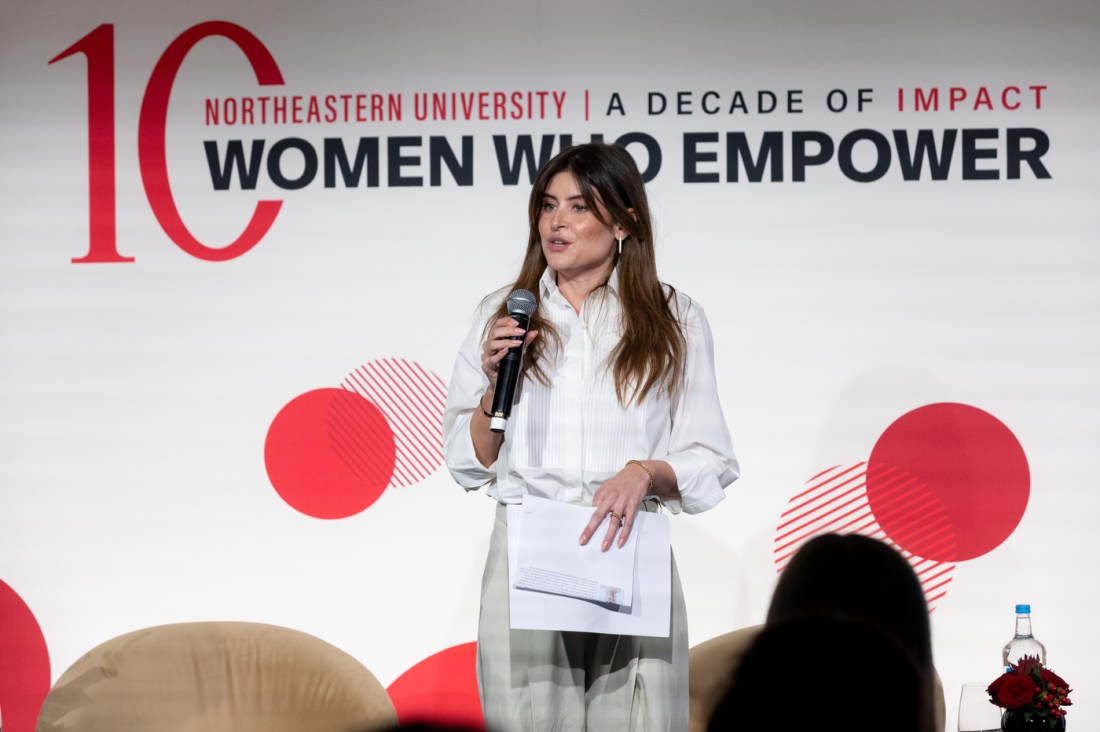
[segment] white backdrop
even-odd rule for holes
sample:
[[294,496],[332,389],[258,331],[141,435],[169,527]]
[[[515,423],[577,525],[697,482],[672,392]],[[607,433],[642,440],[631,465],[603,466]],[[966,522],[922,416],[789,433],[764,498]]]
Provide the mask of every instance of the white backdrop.
[[[307,454],[264,457],[273,424],[303,437],[330,392],[315,394],[314,411],[280,424],[283,409],[303,394],[340,387],[356,370],[400,361],[422,374],[397,390],[427,410],[417,420],[428,425],[478,298],[512,278],[525,240],[526,168],[515,185],[504,182],[494,137],[514,149],[520,136],[631,137],[641,166],[662,162],[651,183],[662,276],[703,304],[714,327],[721,396],[744,472],[724,503],[707,514],[673,519],[673,540],[686,590],[693,643],[763,618],[776,574],[775,541],[787,503],[824,469],[861,463],[894,420],[928,405],[957,404],[1006,426],[1026,457],[1023,514],[1001,516],[1002,487],[982,472],[953,488],[970,502],[954,530],[986,537],[984,550],[949,562],[948,583],[934,591],[933,640],[952,730],[959,686],[995,678],[1016,602],[1032,602],[1036,633],[1048,646],[1050,665],[1074,687],[1070,729],[1098,727],[1094,564],[1099,550],[1093,459],[1100,432],[1100,258],[1098,254],[1100,6],[1090,0],[975,0],[965,3],[828,2],[536,3],[493,2],[160,3],[7,1],[0,8],[0,431],[0,649],[0,701],[7,723],[36,663],[13,655],[37,624],[46,645],[50,681],[90,647],[114,635],[153,624],[206,619],[254,620],[310,631],[354,654],[388,685],[422,660],[475,638],[478,587],[493,509],[483,495],[465,495],[428,454],[416,478],[351,494],[365,506],[341,509],[338,465]],[[156,187],[155,145],[164,144],[167,180],[184,225],[215,256],[242,234],[257,200],[283,200],[271,228],[243,254],[212,262],[187,252],[158,219],[167,203]],[[378,185],[325,183],[325,139],[336,139],[352,161],[361,137],[378,139]],[[88,120],[113,109],[114,168],[116,204],[88,203],[93,191],[109,191],[109,165],[90,170]],[[917,180],[904,180],[896,136],[913,143],[924,129],[939,149],[957,135],[940,181],[927,158]],[[194,43],[169,87],[153,73],[177,37],[210,20],[241,28],[235,42],[217,33]],[[239,168],[223,191],[213,184],[233,140],[265,146],[254,190],[242,190]],[[726,155],[739,132],[756,158],[766,138],[782,145],[783,164],[756,183]],[[324,97],[365,94],[400,100],[401,114],[329,119]],[[268,122],[212,125],[207,104],[249,98],[257,111],[268,95]],[[268,52],[284,83],[260,87],[240,43],[248,33]],[[464,186],[445,164],[431,185],[431,137],[444,139],[473,179]],[[452,96],[445,119],[417,120],[416,94]],[[822,140],[836,149],[797,180],[798,146],[818,157]],[[302,121],[277,118],[274,97],[303,99]],[[164,132],[141,105],[170,89]],[[276,178],[307,180],[306,149],[318,151],[317,177],[297,190]],[[976,445],[963,457],[989,467],[1002,453]],[[314,499],[339,515],[322,519],[302,508]],[[395,431],[394,412],[366,393]],[[114,216],[115,234],[90,232]],[[309,119],[309,98],[320,98],[319,119]],[[524,106],[547,91],[545,111]],[[1014,135],[1024,160],[1012,170]],[[204,142],[218,149],[213,173]]]

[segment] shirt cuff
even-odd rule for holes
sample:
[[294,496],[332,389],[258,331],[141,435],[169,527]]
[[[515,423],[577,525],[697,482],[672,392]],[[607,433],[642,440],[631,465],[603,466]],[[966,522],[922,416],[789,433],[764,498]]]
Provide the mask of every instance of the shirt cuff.
[[[672,514],[683,512],[689,514],[701,513],[714,507],[726,497],[725,490],[713,466],[703,457],[689,453],[677,453],[663,458],[671,467],[677,478],[680,500],[665,500],[665,505]],[[726,481],[726,485],[737,477],[736,465],[732,470],[733,476]]]
[[457,417],[452,432],[452,438],[445,447],[445,461],[452,476],[456,482],[468,491],[475,490],[490,482],[496,475],[493,465],[483,466],[478,459],[469,432],[473,413],[468,413]]

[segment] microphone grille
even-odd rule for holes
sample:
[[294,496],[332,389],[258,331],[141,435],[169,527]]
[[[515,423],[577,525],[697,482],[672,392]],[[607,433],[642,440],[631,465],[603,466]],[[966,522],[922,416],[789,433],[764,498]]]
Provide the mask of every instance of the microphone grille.
[[509,313],[521,313],[529,317],[534,313],[537,307],[537,302],[535,296],[530,292],[524,289],[517,289],[510,294],[508,298],[507,303]]

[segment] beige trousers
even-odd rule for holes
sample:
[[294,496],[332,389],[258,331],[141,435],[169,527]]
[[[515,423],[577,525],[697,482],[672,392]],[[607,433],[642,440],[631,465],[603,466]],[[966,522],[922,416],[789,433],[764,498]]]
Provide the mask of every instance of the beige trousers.
[[688,648],[685,604],[674,558],[672,564],[671,636],[667,638],[510,629],[508,591],[507,510],[502,503],[497,509],[482,586],[478,641],[477,672],[482,706],[489,732],[682,732],[688,728]]

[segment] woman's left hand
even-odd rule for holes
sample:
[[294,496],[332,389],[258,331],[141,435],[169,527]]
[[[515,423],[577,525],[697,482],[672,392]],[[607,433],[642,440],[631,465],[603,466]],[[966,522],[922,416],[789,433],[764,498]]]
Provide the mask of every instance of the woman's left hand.
[[642,469],[628,465],[598,487],[593,499],[594,513],[581,535],[579,543],[584,546],[593,536],[605,518],[610,517],[608,529],[603,539],[601,551],[606,551],[613,545],[618,534],[617,546],[622,547],[629,538],[635,519],[649,488],[649,477]]

